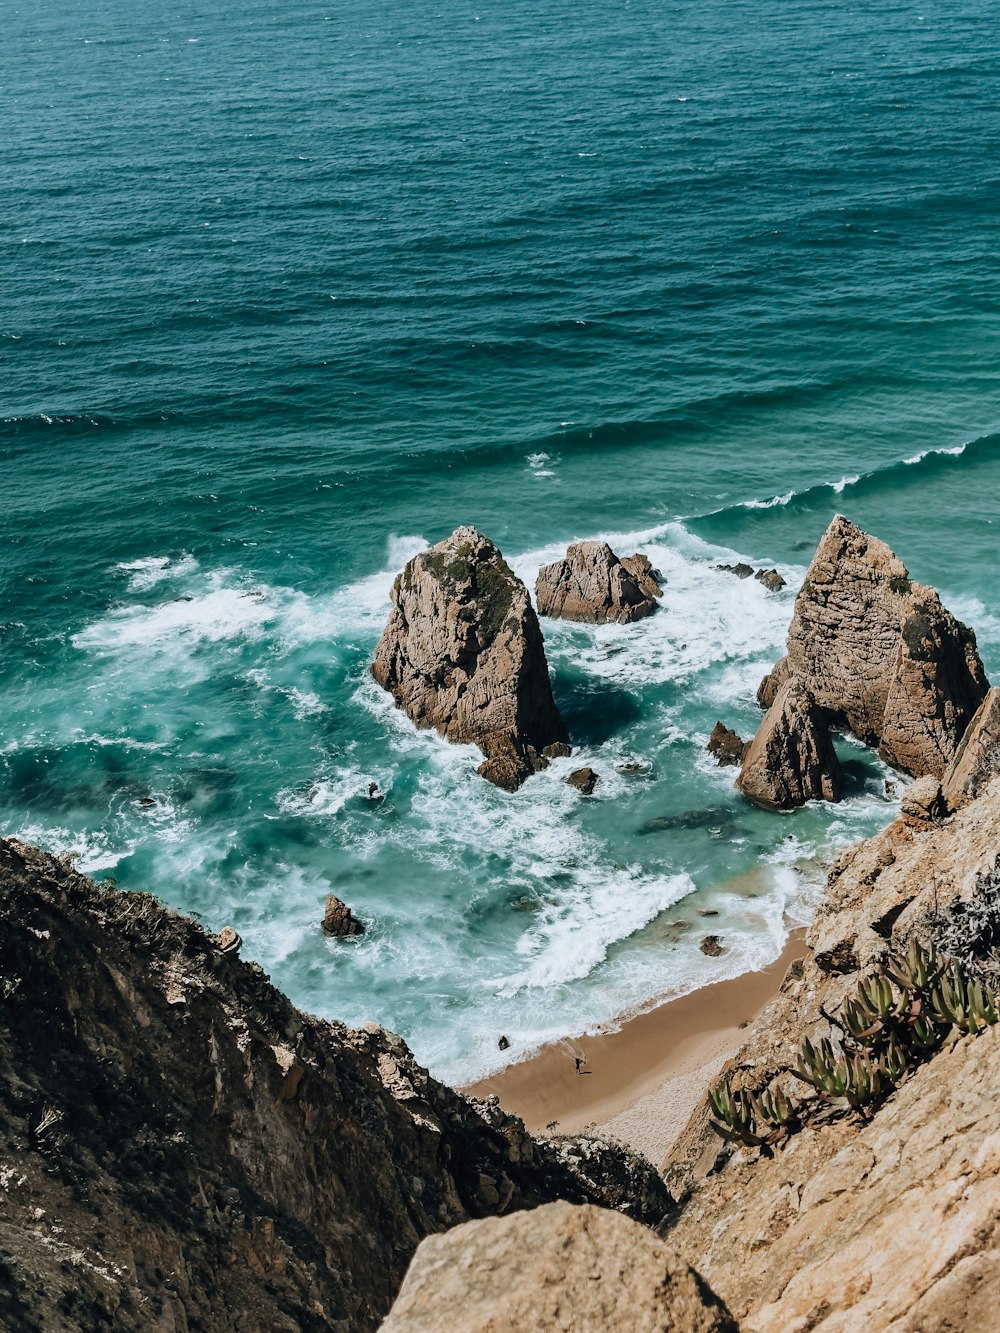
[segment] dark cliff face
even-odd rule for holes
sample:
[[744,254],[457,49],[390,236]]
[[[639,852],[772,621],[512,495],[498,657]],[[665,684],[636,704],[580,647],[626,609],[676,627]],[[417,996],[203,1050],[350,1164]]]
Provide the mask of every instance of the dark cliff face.
[[602,1203],[655,1223],[670,1203],[653,1169],[627,1152],[580,1140],[536,1141],[498,1107],[473,1103],[427,1076],[399,1039],[379,1029],[356,1031],[304,1015],[271,986],[261,969],[225,952],[194,923],[166,912],[150,897],[100,887],[49,856],[11,840],[0,840],[0,1327],[62,1329],[277,1330],[375,1327],[390,1306],[419,1239],[463,1220],[562,1199]]

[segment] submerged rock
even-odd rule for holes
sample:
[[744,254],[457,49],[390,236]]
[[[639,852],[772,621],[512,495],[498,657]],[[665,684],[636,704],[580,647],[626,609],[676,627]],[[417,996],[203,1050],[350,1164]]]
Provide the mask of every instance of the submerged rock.
[[732,573],[741,580],[750,578],[754,573],[753,567],[745,562],[740,562],[736,564],[719,564],[714,567],[719,571]]
[[775,568],[769,570],[761,569],[756,571],[755,578],[769,591],[778,591],[786,586],[787,582],[781,574]]
[[591,795],[599,781],[599,776],[592,768],[586,767],[572,771],[566,779],[568,783],[585,795]]
[[350,909],[335,895],[329,894],[326,898],[325,910],[322,922],[322,930],[329,935],[337,937],[357,936],[364,933],[364,925],[354,917]]
[[787,809],[814,799],[840,800],[843,783],[841,768],[835,752],[826,718],[807,689],[794,678],[782,687],[747,750],[736,786],[753,803],[768,809]]
[[652,1232],[615,1213],[585,1205],[554,1203],[529,1213],[472,1222],[422,1242],[383,1330],[387,1333],[440,1333],[445,1329],[466,1333],[562,1333],[566,1330],[593,1333],[616,1329],[639,1333],[737,1333],[730,1314],[693,1269],[678,1261],[668,1245]]
[[486,757],[478,771],[493,783],[513,792],[533,772],[547,765],[544,748],[568,742],[566,729],[553,698],[540,628],[526,589],[491,542],[472,527],[460,527],[446,540],[411,559],[392,587],[393,608],[377,648],[372,673],[418,727],[433,728],[453,742],[476,744]]
[[721,939],[716,935],[707,935],[701,941],[699,945],[700,951],[707,956],[712,957],[718,957],[723,955],[726,951]]
[[656,609],[660,589],[648,560],[640,555],[620,559],[604,541],[583,541],[570,545],[564,558],[540,569],[536,583],[536,602],[539,614],[556,618],[595,623],[629,623],[649,615]]
[[749,742],[745,742],[735,731],[728,728],[719,720],[715,725],[706,746],[708,753],[712,755],[721,767],[736,766],[742,763]]

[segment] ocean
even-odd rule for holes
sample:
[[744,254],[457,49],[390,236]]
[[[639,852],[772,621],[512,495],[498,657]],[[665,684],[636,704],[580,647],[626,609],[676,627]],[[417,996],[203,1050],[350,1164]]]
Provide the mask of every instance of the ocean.
[[[78,867],[242,934],[245,949],[301,1007],[355,1024],[375,1020],[401,1033],[436,1075],[466,1082],[539,1045],[774,959],[790,925],[809,919],[831,853],[892,819],[900,790],[875,756],[846,740],[847,799],[776,816],[750,808],[703,750],[716,719],[752,733],[757,682],[782,650],[795,592],[820,534],[837,511],[879,535],[976,630],[988,672],[1000,670],[996,540],[1000,489],[1000,115],[996,23],[988,7],[954,0],[845,6],[820,0],[441,3],[149,3],[55,1],[6,13],[0,293],[0,830],[76,856]],[[488,533],[527,582],[572,539],[605,536],[621,555],[640,548],[667,577],[662,610],[630,628],[543,623],[554,688],[577,751],[509,796],[475,776],[479,753],[415,730],[368,676],[393,577],[412,554],[468,522]],[[318,928],[327,892],[344,898],[368,927],[363,938],[331,941]],[[714,568],[736,558],[780,569],[790,585],[777,595]],[[583,800],[562,778],[583,763],[601,774],[596,793]],[[724,941],[720,958],[700,952],[706,932]]]

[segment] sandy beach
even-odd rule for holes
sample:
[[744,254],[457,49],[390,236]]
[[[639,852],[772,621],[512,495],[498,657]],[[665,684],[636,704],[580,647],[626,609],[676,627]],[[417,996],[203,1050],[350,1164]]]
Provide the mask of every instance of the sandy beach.
[[591,1128],[615,1135],[659,1164],[720,1068],[740,1047],[744,1030],[776,993],[791,962],[805,954],[804,929],[791,934],[780,957],[766,969],[709,985],[624,1022],[619,1029],[601,1034],[562,1040],[544,1047],[531,1057],[463,1090],[478,1097],[496,1094],[506,1108],[520,1115],[532,1132],[576,1133]]

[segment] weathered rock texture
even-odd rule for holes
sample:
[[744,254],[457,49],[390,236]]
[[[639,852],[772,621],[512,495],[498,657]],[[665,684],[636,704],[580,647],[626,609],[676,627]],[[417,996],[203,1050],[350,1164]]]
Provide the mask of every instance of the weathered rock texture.
[[391,614],[376,651],[372,674],[419,727],[433,728],[453,742],[477,744],[486,757],[478,772],[500,787],[513,791],[534,771],[546,766],[545,747],[568,742],[566,730],[553,698],[539,625],[526,588],[504,561],[498,549],[472,527],[461,527],[443,542],[413,558],[393,584]]
[[726,727],[722,722],[718,720],[711,733],[706,748],[721,767],[741,765],[750,742],[744,741],[735,731]]
[[736,785],[754,803],[768,809],[787,809],[813,799],[839,800],[842,790],[842,772],[825,718],[809,691],[794,677],[782,686],[759,729],[746,751]]
[[586,767],[572,771],[565,780],[586,796],[593,793],[599,781],[599,776],[592,768]]
[[615,1329],[638,1333],[737,1333],[730,1315],[689,1266],[679,1262],[667,1246],[652,1233],[625,1218],[593,1207],[554,1203],[529,1214],[467,1223],[441,1236],[427,1238],[418,1249],[393,1310],[383,1327],[386,1333],[442,1333],[445,1329],[470,1333],[607,1333]]
[[[817,710],[816,728],[844,728],[875,747],[888,763],[914,776],[943,775],[988,687],[972,631],[952,617],[933,590],[911,581],[905,567],[886,544],[866,534],[842,516],[837,515],[822,538],[798,596],[788,638],[788,653],[761,684],[757,699],[770,711],[761,728],[769,734],[784,724],[770,714],[784,705],[782,686],[795,680],[809,692]],[[809,798],[808,790],[791,788],[784,803],[791,806]],[[741,785],[751,800],[760,782],[756,776]]]
[[972,722],[967,729],[954,758],[942,779],[942,799],[949,810],[954,811],[977,794],[992,778],[1000,773],[1000,688],[993,687],[989,691]]
[[570,620],[601,623],[612,622],[626,624],[649,615],[656,609],[661,590],[648,559],[638,554],[621,560],[605,542],[583,540],[568,547],[566,557],[540,569],[536,583],[536,602],[539,614]]
[[270,985],[260,968],[225,953],[194,922],[167,913],[149,896],[101,888],[55,859],[9,839],[0,844],[0,1328],[60,1333],[93,1328],[184,1331],[373,1329],[387,1312],[419,1240],[459,1222],[563,1198],[624,1208],[653,1223],[670,1204],[659,1178],[643,1160],[591,1140],[531,1140],[520,1121],[489,1104],[473,1103],[436,1082],[416,1064],[402,1040],[379,1029],[356,1031],[301,1014]]
[[[724,1148],[708,1126],[707,1105],[698,1110],[665,1164],[667,1180],[685,1206],[665,1233],[670,1247],[699,1270],[746,1330],[774,1333],[812,1328],[834,1333],[876,1328],[912,1333],[992,1327],[1000,1297],[1000,1027],[939,1052],[894,1093],[866,1125],[850,1118],[804,1128],[768,1158],[755,1151]],[[802,1039],[831,1033],[824,1014],[834,1014],[862,977],[914,934],[931,939],[958,908],[978,901],[984,882],[996,883],[1000,826],[1000,781],[996,780],[950,819],[922,822],[899,818],[883,833],[849,850],[834,863],[819,913],[807,936],[808,956],[790,969],[777,999],[763,1012],[729,1069],[733,1087],[759,1088],[793,1064]]]
[[330,894],[326,898],[324,915],[322,921],[322,928],[325,933],[337,937],[347,937],[360,935],[364,933],[364,925],[356,919],[348,906],[334,895]]

